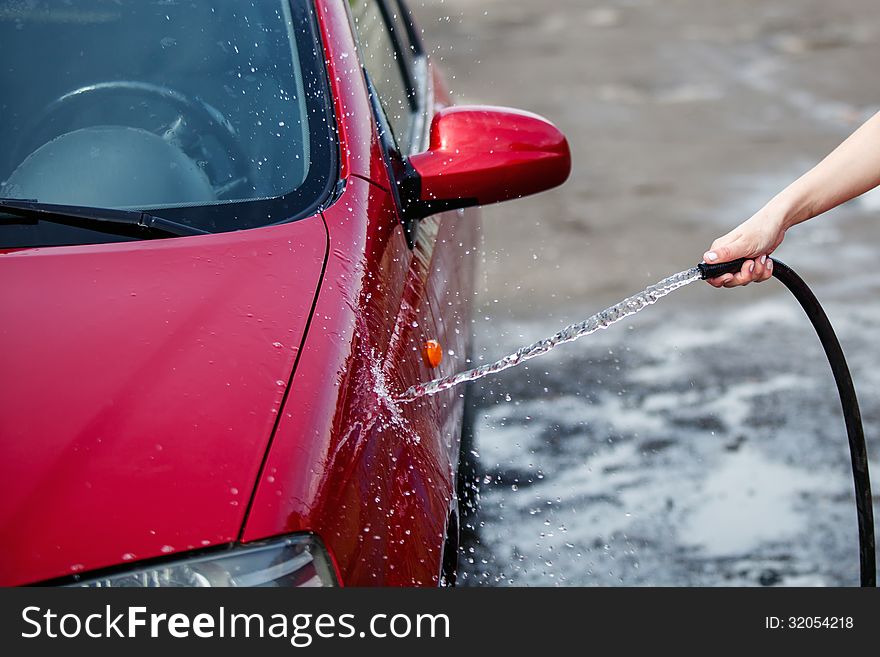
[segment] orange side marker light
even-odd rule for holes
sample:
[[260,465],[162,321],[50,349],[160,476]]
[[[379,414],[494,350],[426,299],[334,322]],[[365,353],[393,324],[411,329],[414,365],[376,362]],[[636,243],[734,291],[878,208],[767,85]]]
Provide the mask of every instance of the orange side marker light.
[[436,368],[441,364],[443,356],[441,347],[438,341],[434,340],[428,340],[425,344],[424,353],[426,361],[431,368]]

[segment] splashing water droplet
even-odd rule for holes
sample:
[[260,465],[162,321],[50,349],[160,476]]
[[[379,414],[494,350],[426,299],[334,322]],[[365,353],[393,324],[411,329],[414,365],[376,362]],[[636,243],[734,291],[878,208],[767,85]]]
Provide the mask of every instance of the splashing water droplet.
[[459,384],[476,380],[516,366],[528,360],[544,354],[564,343],[571,342],[600,330],[605,329],[627,317],[637,313],[678,289],[701,279],[701,271],[695,267],[669,277],[579,323],[572,324],[550,337],[525,347],[493,363],[484,365],[456,374],[413,386],[396,398],[396,402],[411,402],[423,396],[434,395]]

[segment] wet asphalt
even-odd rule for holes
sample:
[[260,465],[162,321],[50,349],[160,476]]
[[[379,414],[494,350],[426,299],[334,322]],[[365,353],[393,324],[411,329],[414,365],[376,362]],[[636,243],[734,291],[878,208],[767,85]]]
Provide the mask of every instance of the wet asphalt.
[[[475,333],[480,358],[494,359],[579,320],[660,278],[693,265],[713,238],[733,227],[835,145],[880,105],[874,62],[880,57],[880,12],[872,0],[739,0],[721,4],[687,0],[551,0],[415,0],[413,4],[437,61],[442,63],[459,102],[506,104],[536,111],[554,120],[570,137],[575,163],[570,183],[548,194],[487,209],[484,214],[484,260]],[[689,586],[852,585],[858,582],[857,535],[846,437],[830,370],[802,312],[780,284],[772,282],[732,292],[692,284],[631,320],[477,384],[477,444],[483,481],[481,501],[463,550],[461,582],[466,585],[685,585]],[[880,193],[874,193],[794,230],[776,254],[807,278],[838,330],[859,393],[873,471],[880,474],[880,278],[873,272],[880,252]]]

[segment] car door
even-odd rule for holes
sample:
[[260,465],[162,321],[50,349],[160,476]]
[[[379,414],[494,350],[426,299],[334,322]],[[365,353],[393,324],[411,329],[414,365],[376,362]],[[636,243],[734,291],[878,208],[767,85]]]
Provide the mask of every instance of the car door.
[[[429,61],[411,12],[403,0],[352,0],[351,5],[362,48],[365,67],[378,102],[377,112],[388,131],[389,159],[403,158],[427,149],[432,119],[436,111],[452,103],[441,72]],[[424,218],[408,226],[412,261],[410,269],[411,285],[418,289],[422,350],[427,341],[438,342],[443,358],[439,365],[430,367],[424,373],[429,379],[447,375],[467,366],[469,357],[471,309],[473,302],[476,257],[478,246],[479,212],[475,209],[441,213]],[[461,420],[460,390],[451,390],[431,401],[437,406],[434,418],[440,438],[452,464],[456,463]],[[399,175],[400,169],[390,165],[389,174],[392,179]]]
[[[386,368],[398,372],[397,379],[404,387],[452,373],[467,366],[477,250],[478,211],[442,212],[405,225],[409,246],[406,279],[398,320],[386,356]],[[372,91],[374,111],[384,138],[391,190],[395,190],[405,171],[404,158],[427,149],[433,115],[452,101],[442,77],[429,61],[411,13],[401,0],[349,0],[362,52],[361,56]],[[426,460],[435,474],[426,478],[435,489],[442,489],[447,508],[444,550],[457,550],[457,501],[454,494],[458,466],[464,403],[462,389],[454,389],[400,408],[410,427],[423,438]],[[436,342],[442,356],[441,363],[430,363],[426,351],[428,342]],[[405,478],[409,476],[405,466],[397,470]],[[433,514],[441,511],[435,501]]]
[[[413,227],[415,246],[430,256],[426,285],[426,296],[434,323],[434,338],[440,344],[443,360],[432,372],[432,377],[447,376],[470,366],[471,322],[475,291],[476,266],[479,247],[479,208],[443,212],[422,219]],[[429,60],[412,12],[404,0],[387,0],[401,46],[403,57],[415,93],[416,111],[412,121],[413,137],[410,141],[410,155],[427,150],[433,116],[437,111],[454,104],[441,69]],[[439,401],[443,410],[441,432],[452,461],[457,461],[463,405],[463,389],[454,389],[441,393]]]
[[[349,0],[349,8],[379,130],[386,167],[372,174],[374,184],[387,188],[393,197],[403,248],[394,252],[393,261],[386,269],[389,280],[401,280],[398,304],[387,336],[377,337],[383,353],[383,371],[390,388],[403,388],[438,376],[443,370],[430,365],[424,350],[429,341],[443,342],[438,314],[435,260],[443,218],[436,216],[412,225],[404,222],[396,189],[404,158],[425,148],[433,107],[428,101],[431,93],[427,78],[414,67],[427,68],[423,53],[413,50],[408,25],[396,0]],[[452,458],[456,448],[456,406],[437,397],[399,406],[395,429],[397,442],[405,447],[396,454],[387,493],[392,521],[387,527],[388,560],[401,563],[422,552],[411,548],[415,543],[426,548],[427,559],[438,566],[432,577],[439,578],[439,564],[448,523],[455,508],[454,487],[457,458]],[[403,570],[419,572],[426,566],[412,563]],[[388,582],[397,578],[399,573],[388,573]],[[412,523],[414,517],[422,518],[420,523]]]

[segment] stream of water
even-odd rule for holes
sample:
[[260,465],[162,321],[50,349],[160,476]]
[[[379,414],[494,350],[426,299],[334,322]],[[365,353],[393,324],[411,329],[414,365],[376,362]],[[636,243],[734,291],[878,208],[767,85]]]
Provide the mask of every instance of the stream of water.
[[547,338],[524,347],[513,353],[493,363],[487,364],[453,375],[414,385],[396,398],[396,402],[411,402],[423,396],[433,395],[463,383],[473,381],[506,370],[550,351],[559,345],[570,342],[610,326],[640,311],[676,290],[701,279],[700,270],[696,267],[666,278],[638,293],[596,314],[581,322],[573,324]]

